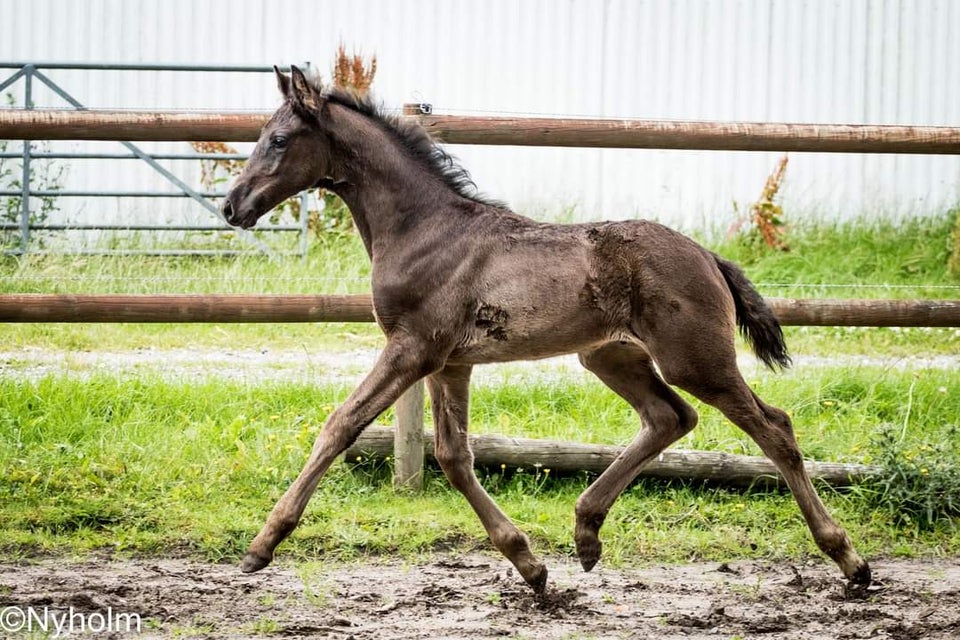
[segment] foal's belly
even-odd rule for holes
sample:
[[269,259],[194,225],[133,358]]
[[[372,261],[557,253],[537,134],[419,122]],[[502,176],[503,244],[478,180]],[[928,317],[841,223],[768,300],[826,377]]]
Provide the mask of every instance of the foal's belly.
[[525,359],[536,359],[585,350],[614,338],[629,327],[629,303],[604,291],[594,270],[592,246],[573,232],[565,234],[555,234],[546,240],[535,241],[528,239],[508,250],[494,251],[486,257],[475,275],[472,299],[468,301],[469,313],[456,346],[449,359],[454,362],[471,363],[498,362]]
[[555,302],[547,308],[539,308],[534,305],[512,306],[478,301],[472,323],[466,329],[466,333],[448,359],[452,363],[472,364],[537,359],[587,350],[613,338],[616,330],[605,325],[600,314],[575,304],[558,306]]
[[481,339],[457,348],[446,360],[452,364],[478,364],[540,359],[588,350],[595,346],[608,341],[599,337],[591,340],[584,340],[582,336],[562,336],[558,341],[555,335],[552,340],[496,341]]

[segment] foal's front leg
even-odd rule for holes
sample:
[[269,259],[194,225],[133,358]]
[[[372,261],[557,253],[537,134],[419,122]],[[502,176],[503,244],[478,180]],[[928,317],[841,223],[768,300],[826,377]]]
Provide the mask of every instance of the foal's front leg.
[[473,455],[469,444],[467,432],[468,416],[470,366],[449,366],[427,378],[432,404],[435,426],[435,456],[451,484],[464,495],[477,514],[495,547],[509,559],[527,583],[538,593],[544,590],[547,578],[547,570],[544,564],[531,552],[528,539],[500,509],[479,483],[473,468]]
[[373,369],[345,402],[333,412],[315,441],[310,457],[300,474],[273,508],[264,526],[252,542],[242,562],[242,572],[255,572],[270,564],[275,547],[296,528],[307,504],[321,478],[335,459],[354,442],[361,432],[380,414],[392,405],[408,387],[435,369],[425,356],[427,352],[416,340],[406,337],[389,340]]

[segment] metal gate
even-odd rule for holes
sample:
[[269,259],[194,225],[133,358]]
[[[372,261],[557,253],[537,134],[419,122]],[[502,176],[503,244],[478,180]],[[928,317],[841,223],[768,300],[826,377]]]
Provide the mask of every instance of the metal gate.
[[[203,232],[232,231],[250,248],[244,251],[183,249],[81,250],[69,253],[126,253],[175,255],[255,252],[276,253],[251,231],[230,228],[220,213],[217,201],[226,192],[195,189],[161,163],[170,160],[244,161],[248,156],[238,153],[152,153],[130,142],[118,142],[126,151],[119,153],[91,152],[52,152],[35,148],[36,141],[24,140],[19,152],[0,150],[0,161],[20,159],[20,166],[15,169],[14,188],[0,189],[0,197],[19,199],[19,219],[15,221],[8,218],[0,222],[0,230],[18,232],[19,238],[17,246],[4,249],[5,254],[22,255],[32,252],[31,240],[36,233],[63,231],[170,231]],[[196,202],[210,219],[202,224],[134,224],[61,223],[32,220],[31,207],[39,199],[52,199],[61,197],[104,198],[188,198]],[[174,188],[166,191],[146,190],[68,190],[33,186],[33,169],[36,162],[54,160],[79,161],[116,160],[142,161]],[[74,109],[85,110],[86,106],[44,72],[54,70],[211,72],[216,73],[273,73],[273,66],[178,65],[173,64],[68,63],[0,62],[0,69],[13,69],[12,74],[0,82],[0,93],[22,80],[23,109],[33,109],[36,83],[41,83]],[[300,194],[300,214],[296,224],[261,225],[261,231],[298,233],[297,255],[304,255],[307,247],[307,192]]]

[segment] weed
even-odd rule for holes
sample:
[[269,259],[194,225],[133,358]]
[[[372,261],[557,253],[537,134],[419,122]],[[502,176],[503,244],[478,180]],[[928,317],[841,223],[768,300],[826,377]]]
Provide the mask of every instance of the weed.
[[[778,251],[789,251],[789,247],[785,239],[785,229],[782,206],[778,204],[775,200],[783,182],[788,161],[788,156],[784,155],[779,162],[775,170],[767,179],[759,199],[750,206],[749,221],[752,225],[749,232],[742,237],[745,244],[757,253],[763,246]],[[735,234],[748,221],[741,218],[735,222],[730,233]],[[735,213],[738,208],[734,202]]]
[[949,273],[955,278],[960,279],[960,208],[956,208],[948,213],[948,217],[953,217],[953,223],[948,245],[948,260],[947,265]]
[[265,607],[272,608],[277,603],[276,594],[271,593],[267,593],[259,598],[258,601],[260,605]]
[[333,74],[333,81],[335,86],[362,95],[368,94],[377,71],[377,59],[375,55],[371,57],[369,62],[366,62],[361,54],[348,55],[342,41],[336,52]]
[[191,625],[174,625],[168,628],[169,633],[175,638],[185,638],[208,637],[218,630],[216,626],[212,623],[203,623]]
[[763,588],[763,576],[757,576],[756,580],[751,584],[729,584],[728,588],[731,592],[739,595],[740,597],[749,602],[756,602],[760,600]]
[[310,604],[319,609],[325,608],[336,594],[337,584],[325,574],[326,566],[322,563],[309,562],[297,567],[297,573],[303,584],[305,597]]
[[278,633],[282,627],[274,618],[260,617],[252,625],[252,631],[257,634],[265,634],[269,635]]
[[943,523],[951,523],[960,516],[960,426],[951,423],[933,439],[907,439],[905,429],[887,423],[881,427],[871,441],[875,454],[873,461],[882,470],[860,489],[871,507],[885,513],[897,526],[914,527],[920,530],[930,530]]

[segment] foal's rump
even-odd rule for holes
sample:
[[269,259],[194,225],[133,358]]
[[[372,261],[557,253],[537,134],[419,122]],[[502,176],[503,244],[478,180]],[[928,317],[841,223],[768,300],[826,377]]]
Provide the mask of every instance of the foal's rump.
[[[599,225],[589,234],[596,244],[597,270],[603,289],[616,295],[623,290],[623,281],[630,281],[631,331],[645,344],[662,367],[693,367],[731,365],[735,357],[733,334],[737,325],[762,361],[772,368],[788,366],[790,362],[779,323],[769,307],[739,267],[707,250],[688,237],[657,223],[648,221],[629,221]],[[694,373],[685,371],[679,377]]]

